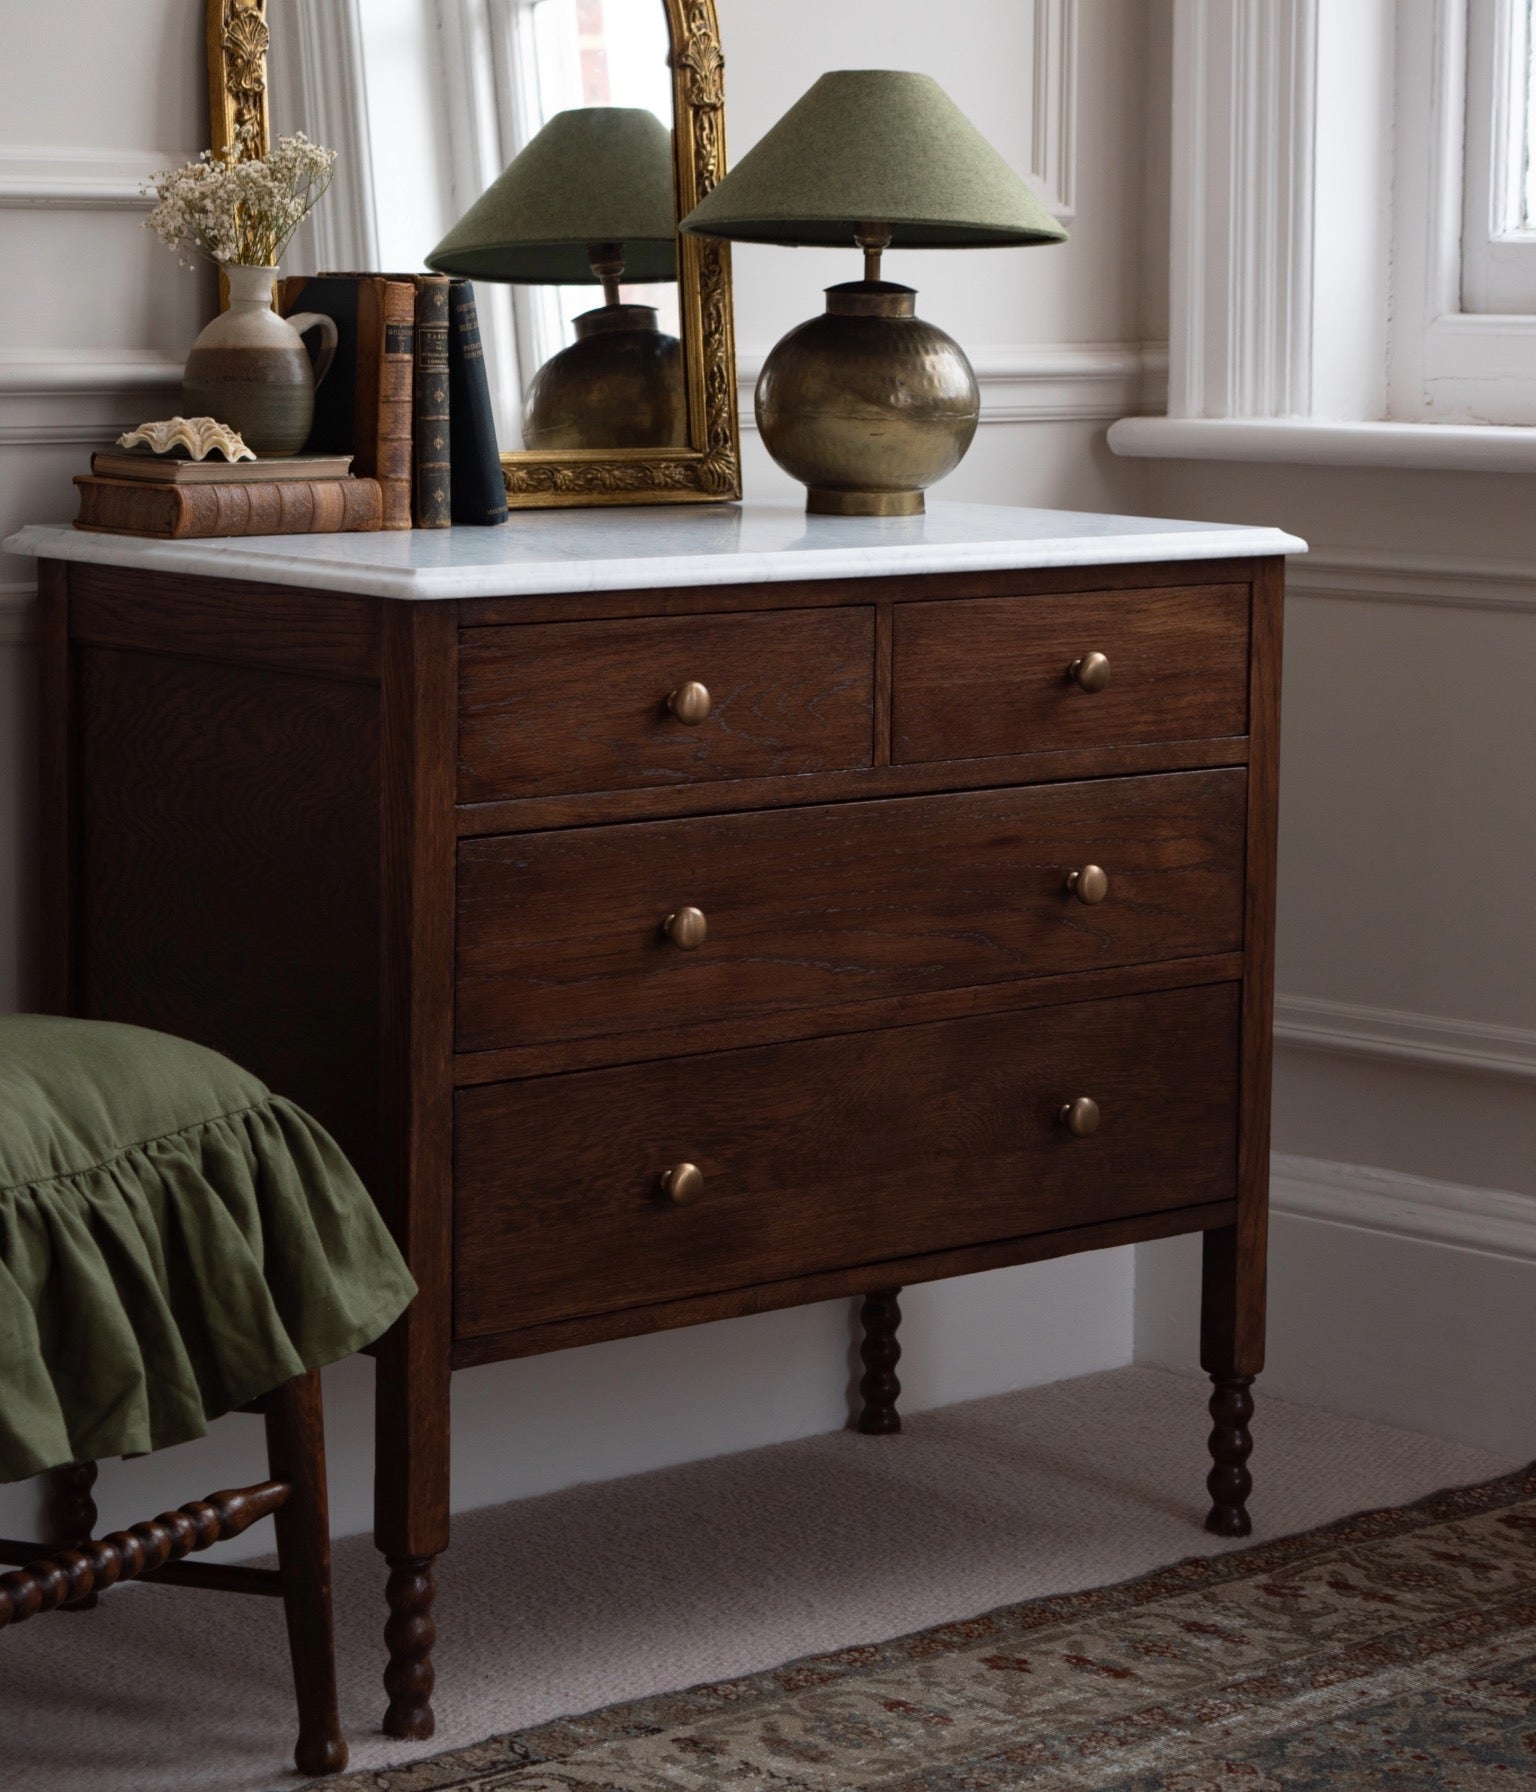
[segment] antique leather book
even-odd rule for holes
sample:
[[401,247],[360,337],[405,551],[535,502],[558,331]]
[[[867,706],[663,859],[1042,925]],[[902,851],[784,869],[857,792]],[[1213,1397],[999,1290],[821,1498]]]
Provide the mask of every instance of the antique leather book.
[[239,484],[343,478],[350,474],[352,456],[307,454],[234,462],[212,457],[199,461],[139,450],[108,450],[92,455],[91,472],[98,477],[161,485]]
[[468,280],[457,279],[451,282],[449,302],[450,317],[449,340],[452,521],[457,524],[495,525],[507,522],[508,512],[473,286]]
[[282,534],[375,531],[382,527],[383,491],[379,481],[366,478],[197,485],[156,485],[82,475],[74,479],[82,500],[75,528],[177,539]]
[[290,277],[283,282],[281,308],[285,314],[308,310],[332,316],[340,339],[332,369],[316,392],[315,418],[307,448],[310,453],[352,453],[354,473],[378,481],[382,489],[382,529],[404,529],[412,526],[412,403],[416,300],[414,284],[362,272]]
[[415,359],[413,390],[414,430],[413,522],[417,528],[443,528],[451,525],[451,434],[449,357],[449,278],[441,275],[416,276]]

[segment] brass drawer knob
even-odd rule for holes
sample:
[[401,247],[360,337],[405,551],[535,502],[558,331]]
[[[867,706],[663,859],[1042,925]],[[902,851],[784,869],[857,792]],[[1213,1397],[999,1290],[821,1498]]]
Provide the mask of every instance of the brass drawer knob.
[[1067,669],[1067,677],[1081,689],[1090,694],[1102,691],[1110,682],[1110,661],[1102,652],[1093,651],[1072,661]]
[[709,689],[701,682],[690,679],[671,692],[667,699],[667,708],[678,721],[687,726],[698,726],[711,714],[712,701]]
[[1092,906],[1104,901],[1109,887],[1107,875],[1099,865],[1090,864],[1069,872],[1065,881],[1065,891],[1085,905]]
[[667,1169],[660,1177],[660,1185],[663,1195],[675,1205],[686,1206],[696,1201],[703,1192],[704,1178],[698,1166],[689,1162],[681,1162]]
[[1081,1096],[1065,1104],[1059,1111],[1059,1121],[1074,1137],[1085,1138],[1096,1132],[1100,1123],[1100,1108],[1092,1098]]
[[664,931],[669,940],[681,950],[692,951],[703,945],[707,936],[707,918],[699,908],[692,906],[683,906],[667,916],[663,924]]

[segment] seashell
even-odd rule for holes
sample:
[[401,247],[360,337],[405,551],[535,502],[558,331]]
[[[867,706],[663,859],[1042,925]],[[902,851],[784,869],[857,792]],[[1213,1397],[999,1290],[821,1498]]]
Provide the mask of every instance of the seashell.
[[142,443],[158,454],[173,454],[178,448],[185,449],[188,459],[203,460],[216,450],[229,462],[258,459],[238,432],[210,417],[185,418],[178,416],[168,420],[148,422],[118,437],[118,446],[129,448]]

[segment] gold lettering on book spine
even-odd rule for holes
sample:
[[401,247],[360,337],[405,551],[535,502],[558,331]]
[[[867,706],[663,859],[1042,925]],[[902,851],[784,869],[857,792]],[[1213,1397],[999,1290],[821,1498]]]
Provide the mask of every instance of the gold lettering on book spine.
[[[689,448],[682,450],[628,450],[506,454],[502,458],[504,482],[511,507],[591,503],[704,502],[739,499],[741,488],[729,245],[717,240],[682,235],[679,240],[679,293],[684,361],[689,387]],[[665,0],[674,80],[676,167],[679,216],[686,215],[716,185],[724,172],[723,63],[714,0]]]

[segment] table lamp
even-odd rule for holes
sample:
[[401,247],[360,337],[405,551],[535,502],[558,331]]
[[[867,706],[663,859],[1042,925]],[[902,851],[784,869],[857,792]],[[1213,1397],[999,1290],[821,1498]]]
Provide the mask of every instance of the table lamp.
[[654,307],[620,302],[619,284],[673,282],[677,275],[676,222],[671,134],[655,114],[639,108],[593,107],[565,110],[549,120],[428,256],[426,265],[441,273],[512,284],[602,285],[604,304],[575,318],[576,341],[540,367],[524,392],[523,443],[529,450],[678,446],[686,440],[686,401],[678,340],[660,330]]
[[765,361],[756,391],[756,414],[763,441],[776,462],[808,487],[808,510],[830,514],[909,515],[924,510],[924,488],[953,471],[970,445],[979,419],[979,392],[968,359],[949,335],[915,316],[915,290],[880,278],[884,248],[956,248],[1030,245],[1062,241],[1067,234],[930,76],[899,71],[849,70],[826,73],[686,218],[681,228],[696,234],[787,245],[858,245],[865,253],[864,279],[827,288],[825,314],[787,334]]

